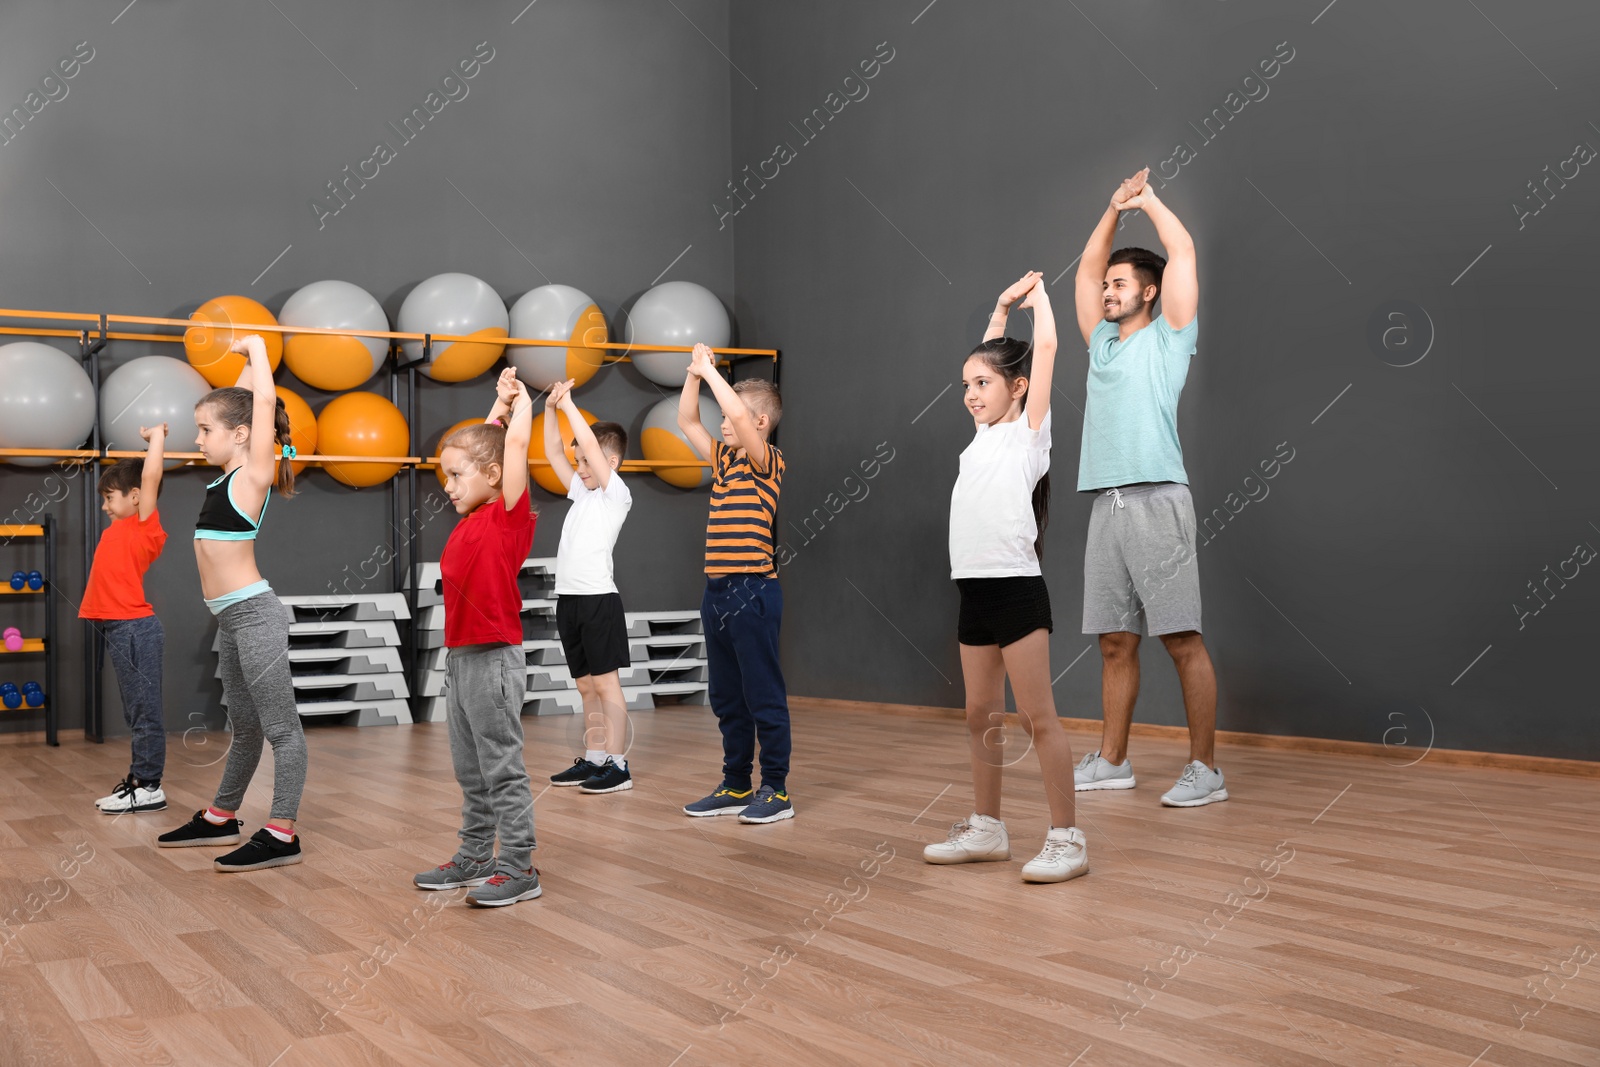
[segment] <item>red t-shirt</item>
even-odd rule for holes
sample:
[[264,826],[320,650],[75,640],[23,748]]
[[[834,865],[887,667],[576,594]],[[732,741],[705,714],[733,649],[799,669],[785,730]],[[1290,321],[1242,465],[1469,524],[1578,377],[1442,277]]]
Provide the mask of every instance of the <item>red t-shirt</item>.
[[158,510],[153,510],[148,518],[141,521],[137,514],[113,521],[102,535],[97,545],[79,612],[79,618],[106,620],[125,620],[152,616],[154,612],[143,591],[143,578],[149,567],[160,554],[168,536],[160,523]]
[[489,643],[521,644],[523,637],[520,615],[523,600],[516,578],[531,549],[536,521],[526,489],[509,510],[498,497],[478,507],[459,522],[448,539],[440,560],[445,612],[445,646],[452,647]]

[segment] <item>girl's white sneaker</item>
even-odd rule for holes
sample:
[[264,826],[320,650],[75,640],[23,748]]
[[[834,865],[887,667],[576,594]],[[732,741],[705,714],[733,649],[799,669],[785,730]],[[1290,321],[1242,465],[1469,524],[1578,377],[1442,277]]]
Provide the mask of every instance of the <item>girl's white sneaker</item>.
[[1025,882],[1044,883],[1065,881],[1088,873],[1087,849],[1084,836],[1080,828],[1050,828],[1042,852],[1022,868],[1022,878]]
[[1009,840],[1004,823],[996,818],[974,813],[965,820],[952,825],[947,841],[927,845],[924,850],[925,862],[937,864],[952,864],[983,861],[1004,861],[1010,858]]

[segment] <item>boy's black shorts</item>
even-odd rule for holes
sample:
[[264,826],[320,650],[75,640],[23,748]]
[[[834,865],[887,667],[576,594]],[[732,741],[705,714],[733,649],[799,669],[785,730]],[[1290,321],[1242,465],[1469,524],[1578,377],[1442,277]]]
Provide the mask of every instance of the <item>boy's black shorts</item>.
[[604,675],[628,666],[630,662],[628,639],[622,601],[619,593],[591,595],[562,595],[557,598],[556,611],[557,628],[571,675],[574,679],[588,675]]

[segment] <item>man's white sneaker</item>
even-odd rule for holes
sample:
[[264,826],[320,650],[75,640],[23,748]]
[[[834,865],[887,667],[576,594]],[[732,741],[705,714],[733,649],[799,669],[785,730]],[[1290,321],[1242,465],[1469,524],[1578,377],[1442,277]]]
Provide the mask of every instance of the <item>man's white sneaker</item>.
[[1022,881],[1033,883],[1044,883],[1065,881],[1088,873],[1088,865],[1086,843],[1082,831],[1075,827],[1049,829],[1042,852],[1022,867]]
[[991,817],[975,813],[964,820],[953,825],[946,841],[927,845],[924,850],[924,861],[936,864],[952,864],[983,861],[1001,861],[1010,859],[1008,836],[1003,821]]
[[1074,768],[1075,791],[1084,791],[1134,788],[1136,783],[1131,767],[1131,760],[1126,759],[1120,764],[1110,764],[1098,750],[1086,754]]
[[1207,766],[1199,760],[1193,760],[1186,766],[1177,782],[1161,799],[1164,805],[1182,807],[1200,806],[1229,799],[1222,772]]

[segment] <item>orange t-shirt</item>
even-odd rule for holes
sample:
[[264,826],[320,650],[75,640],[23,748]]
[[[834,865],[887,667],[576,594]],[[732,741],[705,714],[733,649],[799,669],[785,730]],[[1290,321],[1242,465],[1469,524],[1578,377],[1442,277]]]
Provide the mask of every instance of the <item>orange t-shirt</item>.
[[99,539],[79,613],[81,619],[119,620],[149,617],[155,612],[145,597],[142,580],[149,567],[160,554],[168,536],[160,523],[158,510],[153,510],[148,518],[141,521],[137,514],[113,521]]

